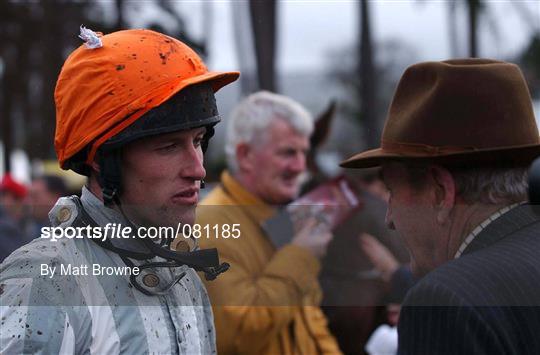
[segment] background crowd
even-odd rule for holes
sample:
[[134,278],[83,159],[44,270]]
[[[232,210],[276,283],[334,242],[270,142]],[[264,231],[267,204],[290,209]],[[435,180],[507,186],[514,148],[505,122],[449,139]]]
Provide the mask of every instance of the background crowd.
[[60,197],[68,195],[69,191],[65,182],[62,177],[51,175],[44,175],[34,178],[29,185],[16,181],[10,174],[5,174],[0,181],[0,259],[2,260],[14,250],[32,240],[41,234],[41,228],[50,225],[48,214],[51,209]]

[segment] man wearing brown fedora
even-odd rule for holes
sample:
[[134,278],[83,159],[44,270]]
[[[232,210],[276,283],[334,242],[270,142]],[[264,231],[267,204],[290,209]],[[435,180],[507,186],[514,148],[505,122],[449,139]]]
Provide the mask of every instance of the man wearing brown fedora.
[[350,168],[381,166],[384,180],[391,193],[386,219],[389,227],[397,230],[406,243],[411,255],[413,272],[421,279],[406,297],[399,324],[399,352],[405,354],[540,354],[540,247],[540,208],[527,203],[527,167],[540,153],[540,140],[527,87],[519,68],[514,64],[484,59],[464,59],[421,63],[409,67],[402,76],[391,105],[379,148],[360,153],[343,162],[342,166]]

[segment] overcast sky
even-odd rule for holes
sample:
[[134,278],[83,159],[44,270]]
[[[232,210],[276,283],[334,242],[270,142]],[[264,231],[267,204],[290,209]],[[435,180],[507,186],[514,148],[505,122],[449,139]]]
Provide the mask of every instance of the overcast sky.
[[[279,66],[286,71],[311,68],[322,68],[327,66],[329,50],[353,44],[356,39],[358,3],[353,1],[284,1],[278,3],[279,18],[278,59]],[[371,1],[372,29],[375,41],[394,39],[404,42],[415,49],[419,60],[441,60],[451,57],[448,35],[447,5],[445,1]],[[540,0],[520,1],[522,8],[526,9],[528,22],[520,16],[515,4],[507,0],[502,1],[485,1],[488,17],[498,26],[492,27],[484,16],[480,24],[480,56],[504,59],[513,55],[526,44],[533,28],[540,32]],[[210,66],[214,69],[221,70],[234,68],[237,63],[232,26],[231,2],[227,1],[213,2],[213,27],[210,51]],[[466,33],[466,13],[463,6],[458,6],[457,11],[461,56],[466,56],[467,52]],[[201,6],[195,3],[180,3],[181,8],[186,10],[193,6]]]

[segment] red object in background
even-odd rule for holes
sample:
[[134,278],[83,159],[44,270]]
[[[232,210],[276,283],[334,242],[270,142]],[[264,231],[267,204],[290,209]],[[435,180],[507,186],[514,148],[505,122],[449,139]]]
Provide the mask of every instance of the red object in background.
[[12,178],[10,174],[5,174],[0,183],[0,191],[3,192],[10,192],[16,197],[20,199],[26,197],[27,193],[27,189],[24,185],[17,182]]

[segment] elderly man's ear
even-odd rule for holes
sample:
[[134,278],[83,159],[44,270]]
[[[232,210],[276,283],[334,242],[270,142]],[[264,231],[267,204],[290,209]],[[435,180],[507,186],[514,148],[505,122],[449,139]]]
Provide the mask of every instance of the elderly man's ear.
[[[236,146],[236,153],[238,168],[242,171],[252,171],[256,166],[256,162],[254,161],[252,152],[253,148],[249,144],[245,143],[241,143]],[[258,163],[261,164],[261,162]]]
[[429,168],[429,172],[432,178],[434,193],[434,203],[433,205],[437,214],[437,222],[442,225],[446,223],[450,218],[451,214],[456,202],[456,188],[453,176],[451,174],[448,170],[442,167],[434,165]]

